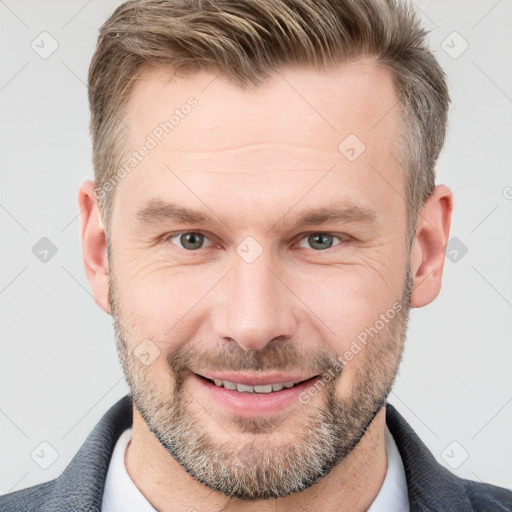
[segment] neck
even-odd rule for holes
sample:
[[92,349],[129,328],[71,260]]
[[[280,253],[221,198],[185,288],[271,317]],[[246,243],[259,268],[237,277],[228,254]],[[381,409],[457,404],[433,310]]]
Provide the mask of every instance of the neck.
[[307,510],[321,510],[325,512],[363,512],[367,510],[377,495],[384,481],[387,469],[387,461],[385,445],[385,406],[377,415],[360,442],[344,460],[326,476],[313,486],[301,492],[281,498],[251,502],[228,498],[211,490],[190,476],[172,457],[150,431],[134,406],[132,438],[126,450],[125,463],[128,474],[137,487],[156,510],[160,512],[173,512],[179,510],[201,510],[201,512],[217,512],[221,511],[240,512],[256,511],[265,512],[277,511],[282,512],[295,511],[300,506]]

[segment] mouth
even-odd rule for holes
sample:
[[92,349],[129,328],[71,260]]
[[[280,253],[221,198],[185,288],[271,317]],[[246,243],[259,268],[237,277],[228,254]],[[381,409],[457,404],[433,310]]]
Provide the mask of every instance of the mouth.
[[199,374],[195,374],[200,378],[218,387],[242,393],[247,393],[268,394],[280,392],[284,389],[290,389],[319,377],[318,375],[313,377],[301,380],[295,380],[256,385],[248,385],[248,384],[215,378],[213,379],[205,377]]
[[[316,385],[322,376],[318,375],[303,379],[288,380],[281,378],[272,377],[272,382],[269,382],[270,376],[259,376],[259,380],[267,380],[264,384],[254,382],[256,377],[249,378],[235,377],[238,381],[242,380],[245,382],[237,382],[233,376],[229,379],[212,378],[191,372],[192,396],[196,390],[204,397],[205,402],[225,412],[239,416],[250,418],[280,414],[285,408],[302,406],[301,393],[308,393],[309,388]],[[315,392],[313,396],[320,393]]]

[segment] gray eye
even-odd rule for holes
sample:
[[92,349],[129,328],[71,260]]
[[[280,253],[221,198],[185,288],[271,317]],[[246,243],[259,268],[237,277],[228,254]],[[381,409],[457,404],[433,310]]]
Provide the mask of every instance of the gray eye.
[[193,250],[200,249],[203,244],[205,236],[200,233],[190,232],[189,233],[185,233],[178,235],[180,243],[185,249],[189,250]]
[[333,245],[333,241],[334,235],[329,234],[325,233],[314,233],[307,237],[308,242],[313,249],[318,250],[324,250],[329,248]]

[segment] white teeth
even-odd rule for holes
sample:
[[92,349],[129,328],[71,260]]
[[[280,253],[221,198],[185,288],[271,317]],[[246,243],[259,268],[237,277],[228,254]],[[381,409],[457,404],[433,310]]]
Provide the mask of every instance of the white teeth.
[[[273,387],[270,383],[269,385],[266,385],[254,386],[254,391],[258,393],[269,393],[273,391]],[[280,386],[278,385],[277,385],[275,386]]]
[[241,384],[237,384],[236,387],[238,392],[245,392],[254,393],[254,388],[251,386]]
[[230,390],[237,390],[238,392],[257,393],[267,394],[273,392],[280,391],[284,388],[290,388],[299,382],[292,381],[284,383],[280,383],[264,385],[251,386],[218,379],[214,379],[215,385],[219,387],[223,387]]

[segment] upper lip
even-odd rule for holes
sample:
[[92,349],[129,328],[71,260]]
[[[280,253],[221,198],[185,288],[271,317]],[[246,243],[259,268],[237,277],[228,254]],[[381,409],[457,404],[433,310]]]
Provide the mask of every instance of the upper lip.
[[317,375],[291,374],[277,373],[263,374],[232,372],[214,372],[203,371],[194,373],[208,379],[213,380],[218,379],[251,386],[265,385],[270,384],[293,382],[299,382],[310,379]]

